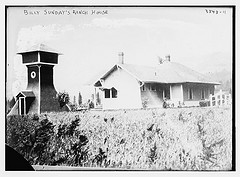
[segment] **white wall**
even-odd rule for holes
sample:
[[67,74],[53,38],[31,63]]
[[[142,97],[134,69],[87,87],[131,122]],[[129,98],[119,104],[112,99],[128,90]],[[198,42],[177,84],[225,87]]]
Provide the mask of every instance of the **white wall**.
[[181,84],[173,84],[175,85],[171,85],[170,97],[172,102],[177,105],[178,105],[179,101],[182,103],[183,101],[183,89]]
[[107,77],[103,83],[103,87],[107,88],[111,89],[110,88],[114,87],[118,91],[117,94],[117,98],[105,98],[103,93],[102,106],[103,104],[103,109],[129,109],[142,108],[142,106],[139,83],[138,82],[135,78],[125,71],[120,68],[118,70],[114,71],[111,75]]

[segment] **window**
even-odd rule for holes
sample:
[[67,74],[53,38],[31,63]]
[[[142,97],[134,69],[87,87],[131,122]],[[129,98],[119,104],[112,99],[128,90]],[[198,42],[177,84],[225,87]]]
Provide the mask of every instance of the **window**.
[[188,99],[191,100],[193,99],[193,89],[191,88],[189,89],[188,90]]
[[110,89],[106,89],[104,90],[105,94],[105,98],[110,98]]
[[201,91],[201,99],[205,99],[205,92],[203,88]]
[[145,85],[144,84],[141,88],[141,91],[146,91]]
[[117,98],[117,90],[114,88],[110,88],[112,89],[104,89],[105,94],[105,98]]
[[117,90],[114,88],[110,89],[112,90],[112,98],[117,98]]
[[210,89],[210,94],[214,95],[214,89]]
[[157,85],[153,84],[152,83],[151,88],[152,91],[156,91],[156,86]]

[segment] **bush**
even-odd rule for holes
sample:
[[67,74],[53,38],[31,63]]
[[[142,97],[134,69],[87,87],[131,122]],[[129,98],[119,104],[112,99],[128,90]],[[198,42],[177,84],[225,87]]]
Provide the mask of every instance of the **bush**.
[[148,104],[149,102],[148,98],[144,98],[142,99],[142,103],[143,109],[144,109],[148,108]]
[[[48,143],[50,139],[53,134],[53,129],[54,127],[52,123],[47,120],[49,119],[44,119],[40,121],[34,119],[30,116],[9,116],[7,122],[7,135],[6,142],[9,146],[13,148],[31,162],[37,160],[41,162],[45,161],[47,157],[44,156],[45,151]],[[37,115],[31,115],[35,117]]]
[[199,103],[200,108],[201,107],[205,107],[210,106],[210,101],[206,100],[201,100]]
[[60,105],[61,108],[67,104],[69,103],[70,97],[69,99],[69,94],[68,93],[64,91],[65,92],[59,92],[57,95],[58,101]]

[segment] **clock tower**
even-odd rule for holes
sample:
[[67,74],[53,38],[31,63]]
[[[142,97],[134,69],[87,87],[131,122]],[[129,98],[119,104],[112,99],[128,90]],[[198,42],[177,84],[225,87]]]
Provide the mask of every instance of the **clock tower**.
[[25,51],[17,53],[22,55],[22,62],[26,65],[27,69],[27,88],[25,91],[21,91],[17,96],[18,102],[18,114],[23,115],[23,114],[36,113],[41,114],[39,113],[55,111],[56,112],[61,110],[57,97],[57,92],[55,89],[53,82],[53,73],[54,75],[53,69],[56,64],[58,64],[58,56],[61,54],[43,44],[38,44]]

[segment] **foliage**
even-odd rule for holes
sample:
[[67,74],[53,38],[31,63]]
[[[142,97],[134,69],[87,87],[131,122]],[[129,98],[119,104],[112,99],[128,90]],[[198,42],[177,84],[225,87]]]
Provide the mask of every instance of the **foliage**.
[[148,106],[149,101],[147,97],[144,97],[142,100],[143,109],[146,109]]
[[73,100],[73,104],[76,105],[76,96],[74,94]]
[[82,105],[82,96],[80,92],[79,91],[78,100],[78,104],[81,105]]
[[210,101],[206,100],[201,100],[199,103],[200,108],[201,107],[205,107],[210,106]]
[[88,100],[87,107],[89,109],[94,108],[94,103],[90,100]]
[[60,105],[61,108],[67,104],[69,103],[70,97],[69,99],[69,94],[68,93],[64,91],[65,92],[59,92],[57,95],[58,101]]
[[70,103],[68,104],[69,106],[71,111],[76,111],[78,108],[77,104]]
[[37,161],[43,162],[48,158],[45,154],[47,144],[53,134],[53,131],[54,125],[47,119],[46,118],[40,121],[36,121],[36,117],[34,114],[33,117],[27,116],[12,116],[8,117],[7,128],[7,139],[6,137],[7,144],[13,148],[21,154],[27,159],[31,162],[34,161],[39,160]]
[[[141,110],[96,111],[76,112],[48,113],[46,122],[46,115],[39,115],[39,120],[31,117],[19,117],[24,120],[16,121],[20,118],[8,118],[7,125],[7,142],[13,146],[27,159],[33,164],[58,165],[100,167],[131,169],[177,170],[232,170],[232,123],[231,108],[208,108],[155,109]],[[38,146],[39,150],[35,152],[33,149],[40,142],[44,145]],[[46,135],[42,131],[45,130]]]
[[13,96],[11,100],[7,100],[7,107],[5,108],[7,108],[6,112],[9,113],[15,104],[15,102],[16,102],[14,97]]
[[96,94],[96,101],[97,105],[101,105],[101,101],[100,96],[98,91]]

